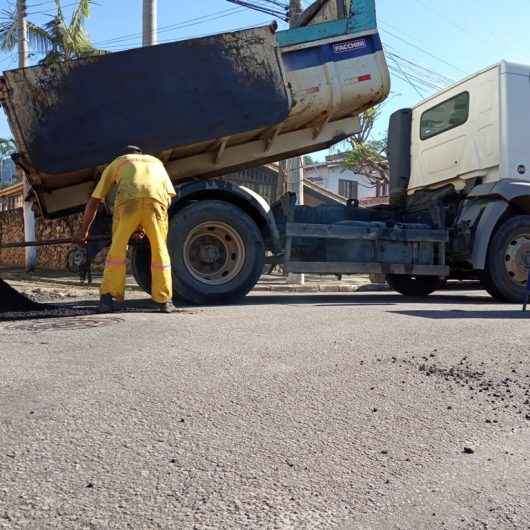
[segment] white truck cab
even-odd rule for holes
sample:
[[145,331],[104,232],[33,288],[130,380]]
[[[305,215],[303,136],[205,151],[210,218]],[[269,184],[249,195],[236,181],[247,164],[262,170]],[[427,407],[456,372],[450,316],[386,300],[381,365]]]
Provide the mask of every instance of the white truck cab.
[[419,104],[412,109],[411,157],[412,163],[408,194],[429,187],[438,187],[451,183],[457,189],[463,189],[469,180],[480,178],[482,183],[496,182],[502,179],[516,179],[530,182],[530,67],[504,61],[471,76]]
[[450,237],[446,258],[453,277],[479,277],[488,291],[496,297],[508,301],[521,301],[527,292],[530,263],[530,67],[504,61],[464,79],[411,108],[398,111],[391,116],[389,132],[389,153],[391,173],[391,203],[404,211],[406,216],[417,216],[435,225],[449,229]]

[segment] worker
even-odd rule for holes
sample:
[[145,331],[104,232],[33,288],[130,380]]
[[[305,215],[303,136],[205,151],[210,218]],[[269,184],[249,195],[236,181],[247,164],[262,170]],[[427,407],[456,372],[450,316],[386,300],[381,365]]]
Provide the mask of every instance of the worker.
[[172,279],[170,259],[167,247],[168,217],[168,210],[172,197],[176,195],[173,185],[162,162],[153,156],[145,155],[139,147],[128,145],[123,154],[106,167],[86,206],[81,228],[74,242],[82,245],[86,244],[90,228],[96,216],[99,204],[106,198],[112,188],[116,187],[116,195],[114,206],[112,242],[108,253],[100,293],[99,312],[112,312],[123,304],[125,289],[127,247],[132,236],[142,237],[146,235],[149,240],[151,248],[151,296],[161,313],[170,313],[175,311],[172,301]]

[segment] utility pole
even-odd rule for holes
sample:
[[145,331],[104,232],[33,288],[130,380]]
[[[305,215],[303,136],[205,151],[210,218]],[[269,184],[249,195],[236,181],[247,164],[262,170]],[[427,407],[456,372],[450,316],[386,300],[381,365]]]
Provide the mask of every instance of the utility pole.
[[143,0],[143,46],[151,46],[157,44],[157,0]]
[[[27,33],[27,18],[26,0],[17,0],[17,32],[19,64],[20,69],[29,66],[28,38]],[[26,200],[30,192],[31,186],[26,174],[22,172],[23,188],[23,207],[24,229],[24,236],[26,241],[33,241],[36,239],[35,220],[32,200]],[[37,258],[37,253],[36,248],[28,247],[25,250],[25,267],[27,271],[31,271],[35,269]]]
[[[296,205],[304,205],[304,189],[302,159],[299,156],[285,161],[281,161],[282,174],[285,175],[287,191],[295,193],[297,198]],[[289,28],[297,27],[302,10],[301,0],[290,0],[289,5]],[[288,279],[289,282],[301,285],[305,282],[304,274],[300,274],[290,273]]]
[[28,66],[28,59],[29,55],[28,50],[27,27],[27,19],[26,0],[17,0],[17,13],[18,45],[19,68],[24,68]]

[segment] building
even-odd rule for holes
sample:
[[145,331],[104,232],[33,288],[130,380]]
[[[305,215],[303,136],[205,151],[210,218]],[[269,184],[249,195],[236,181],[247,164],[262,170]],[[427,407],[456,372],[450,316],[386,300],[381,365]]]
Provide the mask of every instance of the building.
[[370,199],[380,198],[382,199],[388,197],[388,183],[375,184],[370,181],[366,176],[358,174],[344,167],[345,153],[327,156],[324,161],[304,166],[304,178],[332,192],[348,199],[357,199],[361,202]]
[[279,193],[279,176],[277,164],[268,164],[268,165],[245,169],[238,172],[223,175],[222,179],[247,187],[260,195],[271,205],[278,197]]
[[0,212],[5,211],[9,211],[24,207],[23,206],[23,187],[22,182],[5,188],[0,188]]

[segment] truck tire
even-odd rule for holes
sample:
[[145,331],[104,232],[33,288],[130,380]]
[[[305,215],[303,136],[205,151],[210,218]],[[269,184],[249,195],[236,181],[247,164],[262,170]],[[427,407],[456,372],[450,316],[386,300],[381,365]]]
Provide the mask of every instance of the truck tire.
[[146,240],[132,245],[130,257],[131,259],[131,267],[132,273],[137,283],[146,293],[150,294],[151,290],[151,282],[150,269],[151,255],[149,242]]
[[491,296],[502,301],[514,303],[522,303],[526,296],[528,276],[528,265],[525,260],[530,260],[530,215],[518,215],[508,219],[496,230],[490,242],[487,257],[485,270],[481,276],[481,283]]
[[176,295],[193,304],[230,303],[246,295],[255,285],[263,271],[265,254],[264,242],[261,232],[252,218],[235,205],[217,200],[206,200],[192,203],[181,210],[170,220],[168,244],[172,264],[173,286]]
[[446,279],[435,276],[421,276],[399,275],[390,274],[386,278],[387,282],[392,289],[406,296],[417,297],[425,297],[438,290],[444,287],[446,283]]

